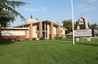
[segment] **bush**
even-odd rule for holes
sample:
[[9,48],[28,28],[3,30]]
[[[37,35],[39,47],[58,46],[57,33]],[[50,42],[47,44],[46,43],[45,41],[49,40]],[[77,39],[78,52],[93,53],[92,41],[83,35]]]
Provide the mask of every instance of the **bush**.
[[32,38],[32,40],[38,40],[36,38]]
[[59,39],[57,40],[64,39],[61,37],[55,37],[55,39]]
[[43,36],[41,39],[40,37],[40,40],[44,40]]
[[23,38],[23,39],[20,40],[22,41],[27,41],[27,38]]

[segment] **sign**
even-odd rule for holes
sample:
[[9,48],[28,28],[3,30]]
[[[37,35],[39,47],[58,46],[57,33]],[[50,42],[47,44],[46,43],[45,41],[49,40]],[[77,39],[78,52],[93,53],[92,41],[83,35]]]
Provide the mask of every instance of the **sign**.
[[3,36],[21,36],[25,35],[25,31],[2,31],[1,34]]
[[85,24],[84,23],[83,19],[79,19],[79,25]]
[[74,31],[75,37],[88,36],[92,36],[92,30],[90,29],[86,29],[82,30],[76,30]]

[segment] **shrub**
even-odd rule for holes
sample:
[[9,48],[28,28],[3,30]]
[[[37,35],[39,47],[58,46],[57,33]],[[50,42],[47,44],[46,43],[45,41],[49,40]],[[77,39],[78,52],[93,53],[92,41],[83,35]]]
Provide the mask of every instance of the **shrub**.
[[26,41],[27,39],[28,38],[25,38],[21,39],[21,41]]
[[38,40],[36,38],[32,38],[32,40]]
[[56,37],[54,38],[59,40],[60,39],[64,39],[61,37],[57,37],[59,36]]
[[44,40],[44,37],[41,37],[40,40]]

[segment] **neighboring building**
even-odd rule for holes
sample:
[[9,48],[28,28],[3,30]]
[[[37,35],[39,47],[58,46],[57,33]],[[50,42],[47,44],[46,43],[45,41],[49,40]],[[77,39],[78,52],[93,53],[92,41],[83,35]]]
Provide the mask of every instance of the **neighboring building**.
[[97,37],[98,39],[98,30],[95,29],[91,32],[93,32],[92,35],[93,33],[93,37]]
[[1,35],[0,33],[1,37],[0,35],[0,41],[17,41],[21,40],[26,39],[27,32],[26,34],[26,32],[30,29],[28,28],[1,28]]
[[[40,38],[44,38],[44,39],[55,39],[55,37],[62,37],[62,38],[66,38],[65,30],[67,30],[63,27],[62,26],[58,24],[48,20],[44,20],[44,21],[38,21],[38,20],[31,17],[31,18],[27,19],[27,23],[26,24],[20,25],[19,26],[16,26],[14,28],[11,28],[11,30],[10,30],[10,28],[9,29],[10,31],[13,30],[15,31],[16,30],[16,33],[18,33],[17,36],[20,36],[19,33],[21,33],[21,32],[19,32],[19,31],[23,31],[24,34],[21,34],[21,35],[24,35],[26,39],[26,38],[30,40],[32,40],[32,38],[36,38],[38,41]],[[7,31],[8,29],[5,29]],[[4,29],[3,29],[4,30]],[[16,29],[17,29],[17,30]],[[18,31],[18,32],[17,32]],[[3,33],[3,32],[2,32]],[[12,32],[11,32],[12,33]],[[25,33],[24,32],[25,32]]]
[[67,32],[67,38],[73,38],[73,32],[69,32],[68,34]]

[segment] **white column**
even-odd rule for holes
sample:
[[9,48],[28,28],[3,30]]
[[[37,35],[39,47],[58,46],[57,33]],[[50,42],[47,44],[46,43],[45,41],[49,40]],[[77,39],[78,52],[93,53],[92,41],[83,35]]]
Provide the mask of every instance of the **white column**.
[[74,32],[74,16],[73,5],[73,0],[71,0],[71,6],[72,18],[72,24],[73,36],[73,46],[75,43]]
[[46,38],[46,24],[44,22],[44,34],[45,32],[44,36],[45,34],[45,40]]

